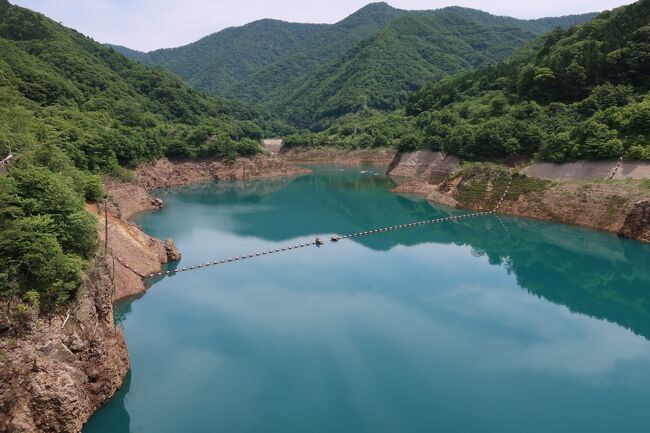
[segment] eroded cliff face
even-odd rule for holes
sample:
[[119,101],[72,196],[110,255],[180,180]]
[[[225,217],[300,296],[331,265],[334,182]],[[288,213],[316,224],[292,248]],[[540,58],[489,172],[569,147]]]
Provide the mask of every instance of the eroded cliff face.
[[459,167],[460,161],[458,157],[428,150],[421,150],[416,152],[402,153],[398,154],[391,163],[388,170],[391,177],[398,178],[402,178],[409,182],[433,185],[439,184],[445,180]]
[[287,162],[292,163],[334,164],[347,165],[359,165],[364,164],[382,166],[388,166],[395,158],[397,154],[397,150],[384,148],[374,149],[364,149],[348,150],[337,148],[321,148],[315,149],[294,148],[290,149],[283,149],[279,155],[281,159]]
[[[596,168],[601,169],[598,173],[609,179],[614,168],[602,169],[603,164],[596,164],[592,167],[583,163],[578,178],[560,181],[542,179],[518,173],[517,169],[510,169],[514,176],[512,186],[498,213],[576,225],[612,232],[633,239],[650,242],[650,190],[640,180],[628,179],[597,181],[582,180],[586,172],[592,173]],[[504,173],[475,173],[471,175],[460,168],[459,161],[436,152],[420,151],[397,156],[388,173],[399,184],[393,191],[423,194],[431,201],[454,207],[485,211],[492,211],[505,189]],[[576,170],[576,162],[569,167],[553,167],[556,172],[561,172],[564,178]],[[643,163],[637,167],[628,162],[626,172],[639,173]]]
[[[124,217],[143,210],[152,209],[150,205],[154,200],[140,187],[128,186],[129,190],[134,192],[131,196],[113,197],[113,190],[123,191],[123,185],[107,186],[107,193],[112,199],[108,206],[108,258],[111,274],[115,282],[113,300],[117,301],[142,294],[146,291],[147,287],[143,277],[160,271],[162,265],[168,262],[168,254],[164,244],[159,240],[146,234],[134,223]],[[99,241],[103,246],[105,239],[105,214],[102,202],[95,205],[87,205],[87,210],[98,217],[98,235]],[[142,203],[142,207],[138,208],[136,203]],[[142,196],[150,197],[145,200],[141,200]],[[126,212],[120,209],[128,209]]]
[[45,432],[79,432],[86,421],[99,407],[109,400],[121,385],[129,367],[129,359],[123,333],[114,323],[112,300],[114,288],[105,259],[98,255],[95,261],[95,268],[84,280],[76,300],[70,307],[69,312],[36,321],[28,332],[18,337],[0,339],[2,358],[0,365],[0,432],[22,433]]
[[170,239],[166,245],[144,233],[126,218],[138,212],[158,208],[160,204],[137,185],[115,184],[106,186],[107,193],[114,196],[108,206],[109,234],[109,249],[104,253],[104,203],[87,205],[87,210],[98,217],[99,253],[81,286],[76,299],[65,313],[38,319],[20,336],[0,338],[0,432],[23,433],[32,432],[77,433],[96,410],[110,399],[122,384],[129,368],[129,357],[123,333],[113,322],[113,301],[143,293],[146,289],[145,282],[141,276],[159,270],[169,259],[180,255]]
[[[630,216],[634,212],[636,200],[645,195],[646,199],[650,199],[650,191],[644,194],[642,190],[634,188],[632,184],[621,183],[607,184],[583,182],[552,182],[531,190],[525,186],[519,189],[515,187],[499,209],[500,213],[516,216],[520,216],[575,225],[617,233],[621,232]],[[463,191],[463,183],[455,194],[463,207],[479,210],[491,210],[496,200],[495,194],[486,187],[483,196],[468,197]],[[643,230],[636,230],[627,237],[648,241],[640,236]],[[520,184],[527,184],[528,180],[521,180]]]
[[636,202],[630,212],[629,212],[619,233],[623,237],[642,240],[646,242],[650,242],[650,198]]
[[252,158],[239,158],[232,162],[214,159],[204,160],[191,160],[171,161],[167,159],[161,159],[153,163],[143,164],[137,167],[135,172],[140,186],[147,190],[205,182],[213,180],[241,180],[293,176],[307,174],[310,170],[286,163],[283,159],[276,156],[264,155],[259,155]]

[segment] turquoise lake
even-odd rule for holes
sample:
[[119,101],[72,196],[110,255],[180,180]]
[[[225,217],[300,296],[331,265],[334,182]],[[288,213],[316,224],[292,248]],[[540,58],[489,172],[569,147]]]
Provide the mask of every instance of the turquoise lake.
[[[85,426],[84,433],[294,433],[432,433],[576,433],[649,432],[650,423],[650,245],[580,228],[516,218],[485,216],[338,242],[175,275],[156,282],[144,297],[118,306],[115,319],[124,328],[133,364],[123,389]],[[173,238],[183,253],[181,267],[322,238],[465,212],[436,206],[420,198],[391,194],[392,180],[362,169],[319,166],[312,174],[300,178],[203,184],[157,192],[168,206],[159,212],[139,215],[136,220],[151,236]]]

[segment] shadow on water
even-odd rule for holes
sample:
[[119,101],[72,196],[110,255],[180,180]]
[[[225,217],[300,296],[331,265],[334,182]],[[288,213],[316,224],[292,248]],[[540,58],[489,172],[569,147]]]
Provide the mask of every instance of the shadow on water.
[[[193,214],[184,229],[190,231],[199,226],[211,227],[214,212],[220,212],[214,206],[236,204],[238,210],[249,206],[252,212],[238,211],[231,230],[239,236],[254,236],[265,240],[277,242],[299,237],[312,236],[325,233],[350,233],[403,222],[406,214],[410,220],[432,218],[432,208],[425,200],[413,200],[406,196],[385,193],[394,186],[394,182],[385,176],[361,175],[356,171],[322,170],[316,169],[315,174],[292,179],[248,181],[240,182],[217,182],[158,192],[178,210],[193,206]],[[376,250],[389,250],[397,242],[391,239],[377,237],[360,239],[361,244]],[[440,208],[436,215],[446,215],[461,212]],[[183,234],[182,227],[175,232]]]

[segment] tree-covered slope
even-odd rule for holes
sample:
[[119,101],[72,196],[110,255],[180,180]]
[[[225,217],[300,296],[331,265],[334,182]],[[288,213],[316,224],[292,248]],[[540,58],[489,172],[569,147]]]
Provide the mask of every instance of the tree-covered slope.
[[232,27],[203,38],[195,43],[172,49],[161,49],[145,53],[118,46],[108,45],[119,52],[144,64],[164,67],[176,73],[197,89],[220,95],[235,97],[248,102],[257,102],[281,84],[298,79],[375,32],[401,12],[385,4],[372,4],[334,25],[292,23],[266,19],[258,21],[239,27]]
[[517,20],[497,18],[481,12],[456,8],[451,8],[428,14],[407,14],[395,19],[374,35],[358,44],[332,62],[322,67],[293,90],[277,101],[270,101],[270,106],[283,111],[292,122],[304,126],[321,124],[345,114],[362,111],[370,108],[388,111],[396,109],[405,103],[408,95],[433,79],[438,79],[460,71],[472,69],[500,61],[535,37],[535,33],[525,30],[527,23],[516,26]]
[[126,164],[177,152],[178,136],[207,128],[217,129],[234,137],[258,139],[268,124],[266,116],[238,102],[202,95],[170,74],[142,66],[74,31],[63,27],[39,14],[14,6],[3,0],[0,4],[0,87],[6,102],[27,111],[41,123],[41,128],[47,131],[45,140],[58,142],[81,168],[106,170],[119,164]]
[[[434,78],[499,61],[537,36],[559,26],[569,26],[588,20],[592,15],[526,20],[495,16],[475,10],[455,7],[431,11],[404,11],[393,8],[385,3],[372,3],[334,25],[304,25],[311,33],[301,35],[300,41],[280,34],[296,31],[298,24],[274,22],[274,26],[261,33],[264,21],[233,29],[228,29],[190,45],[171,50],[160,50],[145,54],[119,50],[140,61],[169,68],[180,75],[197,88],[259,104],[302,126],[318,126],[324,120],[367,108],[390,110],[402,105],[408,94]],[[258,49],[264,49],[264,55],[258,54]],[[255,43],[260,37],[264,42]]]
[[146,59],[147,53],[131,49],[123,46],[111,44],[105,44],[107,47],[111,48],[115,51],[131,59],[138,61],[142,63],[146,63]]
[[335,60],[361,42],[375,34],[394,19],[402,15],[406,12],[391,7],[384,3],[373,3],[363,8],[336,24],[324,26],[323,30],[306,39],[290,53],[277,60],[272,64],[260,69],[249,77],[240,81],[230,89],[225,90],[226,94],[239,99],[253,103],[260,103],[277,111],[287,107],[289,102],[288,97],[297,87],[317,74],[322,67]]
[[650,0],[642,0],[630,5],[603,13],[587,24],[566,30],[556,30],[542,40],[530,53],[516,56],[501,64],[429,85],[412,97],[406,112],[416,117],[420,128],[420,144],[475,159],[482,159],[522,154],[527,155],[537,154],[540,158],[555,161],[583,158],[589,159],[622,157],[650,159]]
[[220,95],[229,94],[226,90],[255,72],[291,52],[307,38],[322,31],[324,26],[316,24],[301,24],[265,19],[239,27],[232,27],[206,37],[196,42],[179,48],[161,49],[147,53],[131,52],[123,47],[117,47],[118,51],[145,64],[163,66],[181,76],[191,85],[197,89]]
[[54,308],[73,294],[78,284],[84,263],[95,251],[95,221],[84,209],[84,200],[97,201],[102,195],[100,174],[124,175],[123,166],[165,155],[189,157],[214,154],[225,156],[256,152],[264,129],[272,127],[270,119],[237,102],[203,96],[170,74],[145,67],[41,15],[0,0],[0,161],[11,152],[14,156],[11,167],[0,166],[0,299],[23,301],[24,312],[38,305],[45,309]]

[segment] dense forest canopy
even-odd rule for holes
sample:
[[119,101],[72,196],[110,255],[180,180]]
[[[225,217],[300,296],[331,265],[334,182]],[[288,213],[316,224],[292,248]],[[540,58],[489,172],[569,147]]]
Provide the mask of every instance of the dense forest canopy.
[[156,50],[148,53],[143,53],[120,46],[108,45],[117,51],[146,65],[162,66],[181,76],[193,87],[213,94],[222,95],[227,94],[226,90],[263,67],[271,64],[279,58],[291,52],[305,39],[322,30],[323,25],[290,23],[268,19],[264,19],[239,27],[233,27],[203,38],[191,44],[177,48]]
[[300,24],[263,20],[241,27],[227,29],[184,47],[141,53],[115,46],[119,51],[143,63],[162,66],[178,74],[198,89],[258,104],[299,126],[319,130],[328,126],[339,117],[369,109],[388,111],[401,107],[407,100],[408,95],[432,79],[438,79],[454,73],[498,62],[536,37],[559,26],[568,27],[592,18],[591,14],[534,20],[522,20],[495,16],[476,10],[454,7],[431,11],[407,11],[395,9],[385,3],[372,3],[334,25]]
[[265,135],[287,132],[281,123],[241,103],[202,95],[168,73],[142,66],[74,31],[66,28],[41,15],[0,0],[0,161],[11,151],[15,156],[10,171],[0,174],[0,295],[5,299],[21,298],[50,310],[70,297],[78,285],[84,262],[94,254],[96,241],[95,220],[84,208],[84,201],[95,201],[102,198],[101,174],[125,175],[124,166],[164,156],[194,157],[212,155],[230,158],[240,154],[252,154],[258,151],[260,138]]
[[631,5],[601,14],[589,23],[568,30],[558,29],[543,38],[535,49],[512,58],[498,65],[433,83],[411,96],[405,112],[415,117],[419,128],[419,145],[447,151],[472,159],[486,159],[511,155],[536,155],[542,159],[553,161],[626,157],[636,159],[650,159],[650,0],[641,0]]
[[392,112],[373,110],[342,116],[317,133],[305,132],[290,135],[286,140],[289,145],[337,145],[347,147],[359,147],[392,145],[404,150],[427,148],[459,155],[468,160],[485,160],[524,156],[559,162],[580,159],[626,158],[650,160],[650,0],[642,1],[601,14],[589,23],[568,29],[557,29],[529,44],[498,64],[436,80],[411,95],[405,108]]

